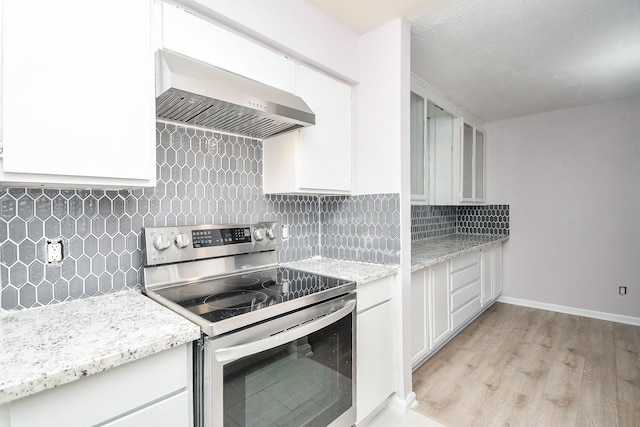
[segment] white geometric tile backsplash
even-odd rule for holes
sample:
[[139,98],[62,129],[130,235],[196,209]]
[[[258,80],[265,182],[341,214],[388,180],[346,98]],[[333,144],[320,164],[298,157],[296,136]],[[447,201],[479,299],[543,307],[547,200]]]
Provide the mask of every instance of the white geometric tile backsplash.
[[[394,264],[399,263],[399,194],[381,194],[349,197],[265,196],[262,192],[262,145],[258,140],[159,122],[157,126],[157,187],[127,191],[26,189],[20,188],[0,189],[0,271],[2,283],[2,309],[21,309],[114,292],[139,286],[141,266],[140,234],[142,226],[154,226],[246,222],[269,220],[289,224],[291,238],[283,243],[278,255],[282,261],[292,261],[320,255],[349,260]],[[45,240],[60,237],[65,245],[65,259],[60,266],[45,266]]]

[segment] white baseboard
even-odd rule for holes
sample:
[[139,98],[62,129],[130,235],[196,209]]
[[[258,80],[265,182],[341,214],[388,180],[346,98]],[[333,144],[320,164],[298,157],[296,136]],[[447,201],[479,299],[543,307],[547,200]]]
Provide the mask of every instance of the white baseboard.
[[632,325],[640,326],[640,318],[631,316],[609,313],[571,307],[522,299],[503,296],[500,296],[497,301],[504,303],[551,311],[587,317]]
[[388,407],[398,412],[402,413],[406,413],[410,409],[417,406],[416,394],[414,392],[410,392],[405,399],[402,399],[395,394],[388,399],[387,403],[387,407]]

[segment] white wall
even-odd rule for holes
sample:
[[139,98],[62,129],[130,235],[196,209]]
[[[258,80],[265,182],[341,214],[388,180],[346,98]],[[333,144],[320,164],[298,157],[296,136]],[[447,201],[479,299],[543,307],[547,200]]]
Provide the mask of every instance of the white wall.
[[[615,102],[534,115],[485,124],[487,139],[488,203],[510,203],[510,223],[511,237],[504,247],[504,296],[598,312],[640,317],[640,97]],[[619,285],[628,285],[628,294],[625,298],[618,295]]]

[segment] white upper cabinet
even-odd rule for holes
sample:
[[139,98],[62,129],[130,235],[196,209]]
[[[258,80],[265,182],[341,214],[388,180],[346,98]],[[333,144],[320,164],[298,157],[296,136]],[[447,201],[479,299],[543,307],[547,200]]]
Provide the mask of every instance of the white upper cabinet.
[[300,96],[316,115],[316,125],[266,139],[263,143],[263,182],[265,194],[348,194],[351,190],[352,114],[351,86],[291,60],[283,54],[272,50],[171,5],[162,4],[162,38],[161,47]]
[[120,188],[155,185],[155,110],[153,53],[151,47],[152,1],[128,1],[90,2],[78,0],[44,1],[4,0],[2,6],[2,156],[0,163],[0,185],[99,188]]
[[163,3],[162,8],[162,40],[161,47],[249,78],[289,92],[295,92],[296,86],[296,65],[284,55],[273,51],[174,6]]
[[479,203],[484,201],[484,177],[485,161],[484,156],[485,152],[484,133],[468,124],[464,122],[462,149],[462,185],[460,202],[464,202]]
[[410,144],[411,166],[411,201],[426,203],[428,201],[429,173],[428,167],[427,134],[427,100],[416,93],[411,92],[410,103]]
[[352,149],[351,86],[299,64],[298,69],[298,93],[316,115],[316,125],[266,139],[263,143],[263,182],[265,194],[275,193],[294,194],[348,194],[351,189],[351,155]]
[[485,140],[483,132],[478,128],[466,122],[462,117],[462,111],[445,99],[442,95],[434,94],[417,82],[413,81],[411,97],[411,191],[413,204],[453,205],[479,203],[484,202],[485,184]]

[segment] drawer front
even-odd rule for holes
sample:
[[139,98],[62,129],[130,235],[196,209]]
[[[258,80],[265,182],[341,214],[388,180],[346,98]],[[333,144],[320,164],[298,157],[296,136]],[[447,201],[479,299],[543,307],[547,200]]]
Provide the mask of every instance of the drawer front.
[[481,294],[481,290],[480,281],[478,280],[464,287],[458,289],[451,294],[451,311],[454,312],[460,308],[470,301],[475,298],[479,298]]
[[64,420],[65,427],[81,427],[98,424],[145,406],[150,402],[157,401],[175,393],[186,391],[191,373],[187,347],[187,343],[88,377],[11,402],[11,427],[27,427],[51,425],[51,420]]
[[451,267],[452,267],[451,271],[454,272],[465,269],[475,264],[478,264],[480,260],[480,251],[475,251],[459,256],[455,257],[451,259]]
[[383,278],[366,283],[357,285],[357,312],[359,313],[383,302],[393,298],[393,288],[394,276],[388,276]]
[[481,308],[480,298],[479,296],[474,299],[456,311],[451,314],[452,330],[455,330],[466,322],[479,312]]
[[165,427],[189,427],[190,423],[190,415],[189,396],[187,390],[156,403],[111,422],[104,425],[104,427],[138,427],[142,426]]
[[469,266],[464,269],[456,271],[451,274],[451,291],[454,291],[476,281],[479,281],[481,273],[479,259],[478,257],[478,262]]

